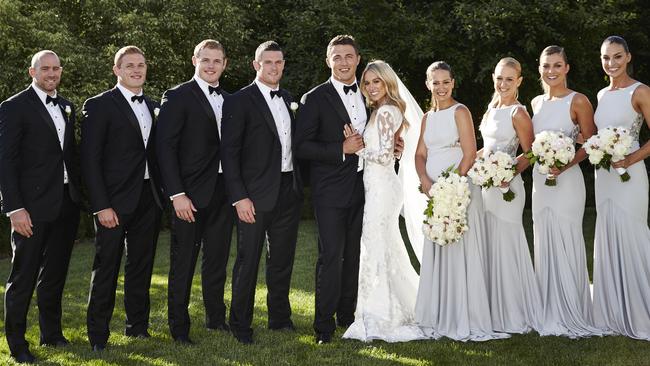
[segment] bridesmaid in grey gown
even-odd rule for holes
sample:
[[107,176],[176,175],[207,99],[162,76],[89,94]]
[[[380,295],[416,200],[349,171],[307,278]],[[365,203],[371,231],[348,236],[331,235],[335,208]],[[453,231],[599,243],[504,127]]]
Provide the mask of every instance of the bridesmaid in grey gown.
[[[425,333],[430,337],[436,339],[444,336],[459,341],[483,341],[498,338],[507,338],[507,334],[493,333],[484,270],[485,259],[484,244],[485,238],[483,209],[480,188],[470,184],[472,199],[468,211],[468,230],[460,241],[443,247],[425,239],[415,312],[416,320]],[[428,67],[426,83],[432,94],[432,109],[424,115],[415,160],[416,168],[423,190],[428,192],[436,178],[451,165],[457,168],[461,175],[465,175],[472,165],[476,155],[476,143],[471,115],[468,109],[453,98],[454,79],[450,66],[439,60]]]
[[[508,202],[503,199],[501,191],[496,187],[482,190],[483,201],[486,213],[488,260],[488,290],[490,301],[493,329],[497,331],[512,333],[523,333],[540,329],[539,321],[540,313],[540,293],[533,269],[530,253],[524,231],[522,216],[526,197],[522,178],[519,174],[528,167],[528,160],[521,155],[517,159],[517,175],[509,182],[502,184],[509,186],[516,196],[512,201]],[[521,66],[518,61],[509,57],[500,60],[495,68],[493,76],[495,93],[481,124],[480,129],[485,144],[481,153],[486,155],[496,151],[502,151],[514,157],[520,144],[524,153],[530,149],[534,136],[531,120],[525,108],[517,100],[518,88],[522,81]]]
[[609,171],[602,169],[595,170],[595,186],[597,216],[594,240],[594,315],[595,325],[602,329],[637,339],[650,340],[650,230],[647,223],[648,215],[648,174],[643,160],[650,155],[650,141],[639,147],[638,138],[644,121],[650,121],[650,88],[631,78],[626,69],[632,58],[624,38],[613,36],[606,39],[601,46],[601,59],[603,69],[609,78],[610,85],[598,92],[598,105],[594,116],[596,125],[599,129],[618,126],[627,128],[636,140],[631,153],[622,161],[612,164],[615,168],[626,168],[631,178],[628,182],[622,182],[614,168]]
[[[578,149],[572,162],[561,169],[555,168],[552,172],[556,178],[556,186],[545,186],[546,175],[538,172],[537,165],[533,170],[533,181],[532,204],[535,257],[535,270],[541,293],[541,335],[553,335],[577,338],[603,334],[593,324],[592,307],[582,226],[586,194],[583,176],[578,163],[586,158],[585,149]],[[539,60],[540,77],[545,93],[534,98],[531,103],[534,114],[532,119],[535,134],[545,131],[561,132],[575,140],[579,131],[586,140],[594,133],[593,109],[587,97],[568,89],[566,78],[570,69],[564,49],[558,46],[549,46],[543,50]]]

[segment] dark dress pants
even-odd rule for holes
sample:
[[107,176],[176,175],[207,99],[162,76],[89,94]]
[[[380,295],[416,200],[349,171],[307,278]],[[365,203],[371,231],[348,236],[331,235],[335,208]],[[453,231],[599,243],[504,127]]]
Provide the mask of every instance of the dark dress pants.
[[146,332],[149,324],[150,303],[149,294],[156,247],[160,228],[161,209],[156,205],[150,182],[145,180],[136,210],[129,214],[118,214],[119,225],[113,228],[107,228],[101,225],[95,216],[96,235],[95,242],[96,247],[87,314],[88,337],[91,345],[107,343],[110,334],[109,327],[115,304],[115,295],[123,252],[126,246],[126,256],[124,280],[124,304],[126,315],[126,327],[125,334],[134,336]]
[[352,199],[348,207],[330,207],[322,205],[316,205],[314,209],[319,232],[318,245],[318,258],[316,268],[316,302],[315,317],[313,326],[316,333],[321,334],[331,334],[336,330],[335,313],[339,325],[348,325],[353,322],[357,296],[360,246],[364,201],[362,173],[357,173],[358,177]]
[[232,299],[230,314],[230,327],[235,336],[251,336],[253,332],[251,328],[259,264],[265,241],[268,240],[266,263],[266,271],[268,322],[269,328],[280,328],[291,324],[291,309],[289,301],[289,294],[302,202],[295,192],[293,186],[293,173],[282,173],[282,178],[278,201],[272,211],[264,211],[256,210],[255,223],[251,224],[238,221],[237,255],[233,270]]
[[193,278],[199,251],[202,247],[202,256],[201,271],[203,299],[205,310],[205,327],[210,328],[216,328],[225,323],[226,307],[224,301],[224,289],[226,278],[226,270],[230,249],[233,226],[234,209],[226,197],[223,177],[220,173],[215,191],[207,207],[198,209],[194,214],[195,222],[189,223],[178,218],[172,210],[169,284],[168,282],[168,320],[171,334],[174,339],[189,336],[190,320],[188,309]]
[[33,235],[29,238],[12,231],[11,240],[13,254],[11,271],[6,286],[4,308],[5,333],[11,353],[16,355],[28,350],[28,344],[25,339],[27,313],[35,286],[36,288],[39,313],[40,343],[53,343],[63,338],[61,319],[62,314],[61,303],[71,252],[77,232],[80,217],[79,208],[70,198],[67,186],[65,186],[60,214],[54,221],[43,222],[33,221]]

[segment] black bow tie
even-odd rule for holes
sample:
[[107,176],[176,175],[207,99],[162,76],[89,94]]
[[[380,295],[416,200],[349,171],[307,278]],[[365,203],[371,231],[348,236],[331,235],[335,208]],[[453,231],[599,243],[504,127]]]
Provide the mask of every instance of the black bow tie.
[[358,92],[357,91],[357,85],[355,82],[355,84],[348,86],[344,85],[343,88],[344,94],[348,94],[350,90],[354,93]]
[[55,107],[57,105],[59,101],[58,97],[52,97],[48,95],[46,97],[46,104],[52,103]]
[[222,91],[222,88],[219,86],[214,87],[209,85],[208,86],[208,90],[210,95],[214,93],[218,94],[216,95],[221,95]]
[[144,100],[144,95],[135,95],[131,97],[131,101],[133,102],[138,101],[140,103],[142,103]]
[[282,98],[281,93],[280,95],[280,90],[271,90],[270,93],[271,99],[272,99],[277,96],[277,97]]

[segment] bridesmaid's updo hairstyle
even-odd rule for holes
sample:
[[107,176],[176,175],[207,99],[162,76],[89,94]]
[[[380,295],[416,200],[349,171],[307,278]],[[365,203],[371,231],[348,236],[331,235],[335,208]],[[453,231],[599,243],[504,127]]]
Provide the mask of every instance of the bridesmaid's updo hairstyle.
[[[443,70],[448,71],[451,79],[454,80],[454,74],[452,69],[450,65],[444,61],[435,61],[427,68],[426,73],[427,82],[431,81],[434,72],[438,70]],[[438,108],[438,104],[436,99],[432,95],[431,102],[431,111],[436,111]]]
[[[361,77],[362,84],[361,91],[365,98],[369,107],[374,110],[379,107],[376,102],[371,101],[363,83],[365,80],[365,76],[368,71],[371,71],[377,75],[385,85],[386,91],[387,104],[396,106],[404,115],[406,108],[406,102],[401,97],[399,93],[398,77],[389,64],[381,60],[374,60],[366,65]],[[408,120],[404,119],[402,124],[406,130],[409,126]]]
[[[566,65],[568,62],[568,58],[564,48],[560,46],[556,45],[552,45],[547,47],[540,53],[540,64],[542,56],[548,56],[558,54],[561,56]],[[540,82],[543,89],[545,93],[549,93],[549,88],[543,81],[543,79],[540,74]]]
[[[519,61],[512,57],[505,57],[500,59],[495,68],[499,66],[505,66],[513,68],[517,73],[518,77],[522,76],[521,75],[522,69],[521,65]],[[495,89],[491,100],[486,111],[483,116],[483,120],[481,124],[482,125],[484,120],[486,119],[490,109],[497,106],[499,99],[499,94]],[[515,99],[518,99],[518,88],[515,94]]]

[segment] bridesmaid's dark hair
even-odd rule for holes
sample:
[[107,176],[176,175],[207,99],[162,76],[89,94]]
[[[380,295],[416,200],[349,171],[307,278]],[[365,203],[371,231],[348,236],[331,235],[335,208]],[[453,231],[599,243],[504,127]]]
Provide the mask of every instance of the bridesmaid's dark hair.
[[620,36],[614,35],[608,37],[604,40],[602,44],[610,43],[617,44],[621,45],[624,49],[626,53],[630,53],[629,47],[625,39]]
[[[540,54],[540,63],[542,56],[548,56],[556,54],[560,55],[565,63],[565,64],[569,64],[568,59],[564,48],[560,46],[556,45],[547,46]],[[541,74],[540,76],[540,82],[543,89],[545,93],[549,93],[549,87],[544,83]],[[566,79],[565,82],[566,84]]]
[[[443,70],[448,71],[452,80],[454,80],[454,74],[452,69],[450,65],[444,61],[435,61],[428,67],[426,71],[426,75],[427,81],[431,80],[432,73],[438,70]],[[430,110],[434,111],[437,110],[438,106],[437,100],[432,95],[431,106]]]

